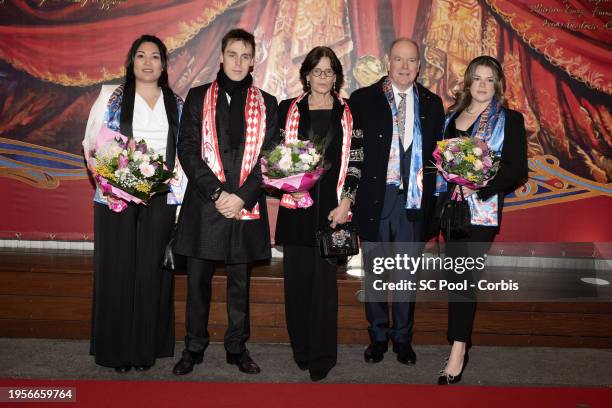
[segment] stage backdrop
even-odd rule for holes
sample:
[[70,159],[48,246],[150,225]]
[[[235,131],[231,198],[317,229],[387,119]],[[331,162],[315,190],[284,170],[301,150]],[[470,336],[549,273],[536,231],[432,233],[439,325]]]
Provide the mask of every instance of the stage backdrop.
[[191,87],[211,81],[219,68],[220,40],[229,28],[242,27],[255,33],[257,44],[254,82],[280,100],[300,94],[298,68],[306,53],[316,45],[330,45],[339,56],[348,75],[343,94],[372,83],[385,74],[388,43],[397,36],[410,36],[420,44],[422,55],[419,82],[440,95],[448,107],[454,91],[459,88],[466,65],[474,57],[485,54],[501,60],[508,81],[507,94],[510,107],[523,113],[528,133],[530,182],[508,197],[501,240],[528,241],[612,241],[611,91],[612,5],[606,0],[416,0],[412,1],[394,0],[209,0],[189,1],[167,0],[17,0],[0,2],[0,181],[1,205],[0,238],[92,240],[92,186],[82,159],[81,143],[89,110],[102,84],[121,82],[125,56],[133,39],[146,32],[162,37],[170,52],[170,84],[183,98]]

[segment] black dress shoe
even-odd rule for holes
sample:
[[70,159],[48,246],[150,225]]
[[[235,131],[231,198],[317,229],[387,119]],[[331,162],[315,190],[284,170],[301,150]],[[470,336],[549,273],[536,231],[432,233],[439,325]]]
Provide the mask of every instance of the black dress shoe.
[[122,365],[124,366],[115,367],[114,370],[118,373],[126,373],[130,371],[131,370],[131,366],[129,365]]
[[176,375],[184,375],[189,373],[193,371],[194,365],[202,363],[204,353],[202,352],[198,353],[189,351],[190,350],[183,350],[181,358],[173,368],[173,373]]
[[138,366],[134,366],[135,371],[141,372],[149,370],[152,367],[149,365],[140,365]]
[[455,376],[445,373],[442,370],[438,379],[438,385],[450,385],[459,383],[461,381],[463,372],[468,363],[469,359],[469,355],[467,351],[464,356],[464,359],[461,370],[459,374]]
[[374,341],[369,344],[364,353],[364,360],[369,363],[377,363],[383,360],[384,354],[388,349],[388,342]]
[[296,361],[296,363],[299,369],[303,371],[308,370],[309,365],[308,362]]
[[226,353],[226,359],[227,363],[238,366],[240,371],[249,374],[256,374],[260,373],[261,369],[253,360],[249,355],[248,351],[244,351],[244,352],[240,354]]
[[316,382],[320,381],[326,378],[329,372],[329,370],[311,370],[310,373],[310,377],[311,381]]
[[400,343],[393,345],[393,350],[397,355],[397,361],[403,364],[408,365],[414,365],[416,362],[416,354],[412,347],[410,343]]

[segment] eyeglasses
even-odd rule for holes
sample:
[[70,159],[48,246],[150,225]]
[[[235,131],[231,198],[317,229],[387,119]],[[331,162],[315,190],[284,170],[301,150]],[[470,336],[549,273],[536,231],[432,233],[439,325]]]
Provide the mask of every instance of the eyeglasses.
[[311,70],[311,74],[316,77],[332,77],[336,74],[335,73],[333,69],[327,69],[323,70],[319,68],[313,68],[315,69]]

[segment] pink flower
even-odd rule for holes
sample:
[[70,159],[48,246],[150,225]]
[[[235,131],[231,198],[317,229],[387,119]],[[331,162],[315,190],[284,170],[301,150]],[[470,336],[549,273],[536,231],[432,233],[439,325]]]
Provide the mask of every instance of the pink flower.
[[127,145],[127,149],[132,152],[134,152],[136,149],[136,141],[132,138],[131,137],[128,141]]
[[490,157],[489,156],[485,156],[482,160],[483,166],[486,166],[484,167],[488,168],[492,167],[492,161]]
[[453,160],[454,158],[453,154],[449,151],[448,150],[444,151],[444,158],[449,162]]
[[482,169],[483,167],[483,162],[480,160],[476,160],[474,163],[474,169],[477,171]]
[[127,167],[129,162],[128,157],[122,154],[120,154],[118,158],[118,168],[121,169],[125,168]]

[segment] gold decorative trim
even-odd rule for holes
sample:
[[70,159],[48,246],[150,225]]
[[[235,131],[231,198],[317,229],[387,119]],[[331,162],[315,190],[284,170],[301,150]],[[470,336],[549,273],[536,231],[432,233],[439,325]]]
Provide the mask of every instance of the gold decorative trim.
[[608,94],[612,94],[612,82],[605,79],[610,77],[602,73],[593,71],[590,63],[586,61],[579,55],[575,57],[564,57],[565,49],[557,44],[558,38],[554,36],[544,35],[538,32],[532,33],[526,33],[533,28],[532,23],[528,21],[514,21],[519,20],[515,13],[508,13],[503,11],[495,4],[497,0],[485,0],[492,10],[514,30],[523,40],[528,45],[534,50],[541,54],[552,64],[560,68],[573,78],[584,83],[591,88]]
[[[34,68],[27,66],[22,62],[13,58],[7,58],[4,60],[17,69],[28,73],[44,81],[59,84],[64,86],[81,87],[89,86],[113,80],[124,76],[124,67],[120,67],[115,69],[104,67],[101,68],[101,76],[97,78],[79,71],[74,77],[66,74],[55,74],[48,71],[40,71]],[[201,14],[187,22],[183,21],[177,23],[179,31],[177,35],[163,39],[168,49],[169,53],[184,46],[187,42],[193,38],[203,29],[212,23],[217,17],[238,0],[215,1],[215,7],[206,7]]]

